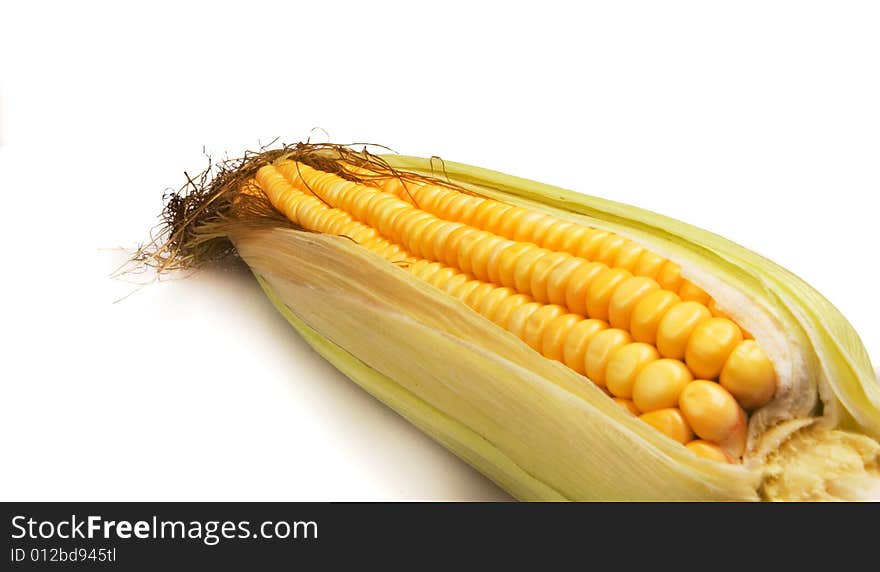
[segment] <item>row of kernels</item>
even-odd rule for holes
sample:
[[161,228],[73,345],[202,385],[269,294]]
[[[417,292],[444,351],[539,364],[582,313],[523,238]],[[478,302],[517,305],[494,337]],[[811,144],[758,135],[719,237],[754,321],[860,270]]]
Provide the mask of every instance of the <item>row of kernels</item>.
[[[394,177],[372,182],[421,209],[435,214],[445,220],[461,222],[515,241],[530,242],[555,251],[563,251],[587,260],[606,264],[610,267],[628,270],[634,275],[654,278],[662,288],[678,293],[682,300],[692,300],[707,304],[712,300],[706,292],[681,276],[681,270],[678,265],[646,250],[635,242],[608,231],[582,226],[541,213],[492,200],[469,195],[453,189],[425,183],[402,184]],[[410,190],[408,196],[401,192],[405,187]]]

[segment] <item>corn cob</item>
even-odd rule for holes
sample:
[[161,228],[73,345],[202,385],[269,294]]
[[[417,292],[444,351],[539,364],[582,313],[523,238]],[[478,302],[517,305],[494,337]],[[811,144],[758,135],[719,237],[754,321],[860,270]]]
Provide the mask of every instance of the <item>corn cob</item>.
[[863,498],[879,481],[880,396],[858,337],[832,306],[796,278],[758,256],[706,232],[630,207],[466,166],[444,163],[444,179],[434,178],[431,161],[395,156],[378,157],[336,145],[300,145],[247,158],[190,194],[176,196],[166,210],[169,234],[149,255],[163,267],[197,264],[233,248],[251,267],[270,299],[313,346],[357,382],[521,499],[754,499]]

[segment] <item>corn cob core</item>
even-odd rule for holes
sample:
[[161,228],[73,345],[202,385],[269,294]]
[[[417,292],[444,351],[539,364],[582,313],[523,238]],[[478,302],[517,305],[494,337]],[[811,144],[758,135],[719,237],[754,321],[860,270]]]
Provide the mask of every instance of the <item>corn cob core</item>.
[[614,397],[621,406],[684,445],[698,455],[719,461],[741,457],[745,447],[747,420],[743,407],[756,408],[770,400],[775,389],[775,372],[766,354],[729,319],[709,310],[711,299],[695,286],[683,281],[679,267],[616,235],[520,209],[444,188],[421,198],[448,218],[442,218],[400,198],[400,193],[356,183],[299,163],[283,160],[258,170],[254,183],[287,218],[308,230],[345,236],[458,299],[507,330],[550,359],[557,360],[584,375]]

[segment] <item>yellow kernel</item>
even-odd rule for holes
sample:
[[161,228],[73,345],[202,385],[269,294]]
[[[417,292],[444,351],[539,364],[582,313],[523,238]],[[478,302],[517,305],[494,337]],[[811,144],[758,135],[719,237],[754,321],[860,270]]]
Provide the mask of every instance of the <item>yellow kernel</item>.
[[[367,207],[368,203],[375,197],[372,193],[362,193],[357,194],[352,201],[349,211],[353,217],[364,222],[366,220],[368,211]],[[413,214],[430,215],[421,211],[411,210],[407,212]]]
[[504,246],[498,254],[497,263],[493,264],[492,275],[497,283],[511,287],[515,287],[515,270],[518,258],[527,251],[538,248],[530,243],[517,243],[513,242]]
[[463,224],[469,224],[469,220],[470,216],[480,199],[464,194],[459,194],[453,200],[446,204],[446,215],[443,217],[449,220],[455,220]]
[[[401,237],[400,232],[408,215],[410,215],[416,212],[411,206],[401,201],[394,201],[394,203],[386,203],[382,205],[385,209],[379,221],[380,225],[371,225],[381,234],[388,237],[392,240],[399,241]],[[370,223],[367,219],[367,212],[358,217],[353,206],[359,203],[362,209],[369,208],[370,203],[366,202],[362,202],[362,196],[356,195],[349,193],[345,196],[350,198],[348,199],[349,206],[348,210],[352,216],[366,223]]]
[[746,416],[732,395],[717,383],[704,380],[694,380],[687,384],[679,397],[679,406],[688,423],[700,438],[717,443],[723,448],[738,457],[743,451],[730,451],[732,441],[739,441],[738,434],[744,434],[746,427]]
[[492,283],[482,282],[480,286],[471,291],[463,301],[469,306],[474,309],[478,308],[482,300],[496,288]]
[[528,302],[517,307],[511,314],[507,324],[506,329],[521,339],[523,339],[523,333],[525,329],[526,323],[531,315],[540,309],[544,305],[534,302]]
[[421,273],[431,262],[424,259],[420,259],[406,269],[414,275],[421,278]]
[[[457,240],[451,241],[447,246],[450,250],[446,254],[449,264],[457,268],[463,272],[470,274],[470,268],[471,254],[474,248],[485,236],[490,236],[486,232],[469,228],[466,231],[454,233]],[[455,250],[450,248],[455,244]]]
[[593,337],[599,332],[608,328],[608,324],[600,320],[590,319],[586,319],[572,327],[565,341],[563,352],[563,361],[567,366],[581,374],[586,374],[584,361],[587,348]]
[[331,234],[339,234],[344,226],[350,223],[351,220],[347,213],[336,209],[328,210],[328,215],[323,232]]
[[531,281],[529,287],[529,291],[536,301],[543,303],[550,303],[548,292],[548,282],[554,268],[566,260],[572,258],[569,253],[551,252],[545,256],[541,257],[535,262],[531,277]]
[[534,234],[538,227],[542,224],[547,217],[541,213],[533,211],[527,211],[519,219],[517,224],[509,236],[514,240],[522,242],[530,242],[538,244],[540,242],[534,238]]
[[517,254],[523,250],[522,243],[517,243],[513,241],[505,239],[491,252],[487,261],[487,265],[488,281],[498,284],[502,284],[500,277],[500,261],[505,252],[511,251],[508,256],[516,251]]
[[592,229],[583,226],[575,225],[573,228],[569,229],[563,237],[560,244],[559,249],[574,255],[577,255],[579,247],[584,237],[591,233]]
[[634,275],[655,278],[660,271],[662,266],[666,262],[664,258],[650,251],[644,251],[640,256],[633,270],[632,271]]
[[418,207],[423,210],[429,210],[435,207],[441,198],[446,197],[446,189],[436,185],[425,185],[420,190],[418,201]]
[[667,311],[680,302],[678,295],[666,290],[658,290],[648,294],[638,302],[631,313],[630,328],[631,333],[636,341],[656,345],[657,332],[659,324]]
[[507,298],[517,293],[513,289],[504,287],[495,287],[492,291],[482,298],[476,310],[482,315],[490,319],[494,314],[496,307]]
[[493,231],[494,232],[504,237],[512,238],[516,229],[518,228],[520,221],[529,214],[529,211],[518,207],[513,207],[505,213]]
[[373,251],[385,258],[391,261],[400,260],[405,260],[409,258],[403,250],[397,245],[389,243],[383,241],[385,244],[377,244]]
[[605,387],[605,373],[608,361],[613,353],[622,346],[632,341],[628,332],[618,329],[609,328],[596,333],[589,342],[584,357],[584,367],[587,377],[597,385]]
[[664,357],[679,359],[684,358],[688,340],[694,329],[702,322],[711,318],[711,314],[705,306],[696,302],[682,302],[670,308],[663,317],[658,327],[656,345],[660,353]]
[[681,274],[681,267],[670,261],[665,261],[655,278],[662,288],[670,291],[677,292],[683,281]]
[[541,246],[553,251],[564,251],[562,244],[565,236],[574,225],[575,224],[568,221],[558,220],[551,224],[542,241]]
[[735,397],[742,407],[748,410],[753,410],[768,403],[775,393],[777,381],[774,366],[765,352],[754,340],[745,340],[737,345],[728,358],[722,369],[720,376],[720,384]]
[[471,252],[470,271],[478,280],[488,281],[488,261],[491,254],[506,240],[496,235],[488,235],[476,243]]
[[442,254],[442,260],[447,264],[452,267],[460,269],[459,260],[459,252],[464,251],[464,245],[469,242],[474,240],[478,235],[478,231],[463,224],[451,232],[446,239],[444,252]]
[[411,272],[423,280],[428,281],[437,272],[443,268],[442,264],[435,262],[431,262],[426,259],[420,259],[426,262],[426,264],[422,265],[418,263],[411,268]]
[[521,337],[529,346],[538,351],[540,351],[545,330],[556,318],[566,313],[565,307],[554,305],[543,305],[542,307],[530,315],[524,326]]
[[591,261],[595,261],[596,255],[604,240],[612,234],[608,232],[598,229],[586,228],[580,239],[579,243],[575,245],[577,256]]
[[541,343],[541,353],[547,358],[562,362],[564,357],[564,347],[570,331],[576,325],[584,320],[583,316],[568,313],[559,316],[552,321],[544,331]]
[[684,364],[677,360],[669,359],[660,359],[645,365],[637,375],[632,386],[632,398],[639,410],[644,412],[678,406],[680,394],[693,378],[691,373]]
[[452,277],[444,284],[440,287],[448,294],[453,295],[452,293],[456,291],[460,287],[464,284],[472,279],[468,274],[459,273]]
[[595,261],[605,263],[612,267],[620,249],[626,245],[629,241],[625,238],[615,234],[611,234],[604,239],[595,254]]
[[600,319],[607,321],[609,318],[609,307],[611,299],[617,287],[633,275],[625,269],[609,268],[609,269],[597,275],[591,282],[587,291],[587,313],[591,318]]
[[491,200],[485,200],[476,208],[473,217],[473,226],[493,233],[503,215],[513,207]]
[[475,226],[473,223],[473,218],[477,208],[482,201],[482,199],[476,197],[465,195],[461,202],[461,209],[456,219],[459,222],[473,228]]
[[343,233],[357,243],[362,245],[369,240],[377,237],[377,233],[373,228],[355,223],[352,223],[348,230]]
[[476,280],[470,280],[460,285],[458,288],[449,291],[449,294],[464,302],[469,297],[472,292],[484,284],[483,282]]
[[439,186],[433,186],[438,189],[433,201],[433,205],[427,206],[427,209],[424,205],[422,210],[430,210],[436,212],[444,212],[447,204],[459,194],[457,191]]
[[609,317],[609,323],[615,328],[630,329],[632,312],[638,302],[650,293],[660,289],[658,284],[652,278],[633,276],[620,283],[615,290],[610,300],[608,313]]
[[405,214],[410,208],[407,204],[400,201],[395,201],[395,204],[387,205],[385,212],[382,213],[378,220],[377,231],[384,236],[392,236],[396,224],[397,218]]
[[444,189],[435,203],[431,210],[432,213],[441,218],[449,220],[448,210],[448,205],[454,201],[459,194],[458,192],[447,189]]
[[549,232],[551,228],[556,221],[553,217],[543,214],[533,222],[530,232],[530,238],[525,240],[529,240],[536,244],[544,246],[546,236]]
[[742,334],[738,326],[728,319],[713,317],[698,324],[690,335],[685,352],[685,361],[695,376],[704,379],[717,379],[726,361],[735,348],[743,339]]
[[317,199],[304,200],[303,203],[297,210],[297,215],[302,226],[312,229],[315,228],[315,222],[320,214],[322,205]]
[[692,440],[684,446],[700,457],[718,462],[729,463],[735,462],[722,448],[715,444],[702,440]]
[[439,219],[435,219],[420,228],[414,246],[411,251],[415,256],[419,256],[431,260],[438,260],[434,253],[434,242],[436,234],[445,227],[449,227],[452,223]]
[[553,267],[547,279],[546,291],[549,302],[562,305],[566,305],[566,290],[568,281],[579,267],[587,266],[589,263],[579,258],[569,255],[569,257],[557,265]]
[[610,358],[606,369],[605,380],[606,387],[613,395],[623,398],[631,398],[633,385],[637,376],[646,365],[660,358],[655,347],[644,343],[634,342],[621,347]]
[[644,250],[639,244],[629,240],[620,247],[612,264],[612,267],[623,268],[633,272]]
[[566,283],[565,300],[565,304],[572,313],[582,314],[587,315],[587,293],[593,279],[609,268],[601,263],[587,263],[577,267],[573,274],[569,277]]
[[[428,191],[429,184],[416,181],[405,181],[397,177],[387,176],[379,178],[368,178],[364,180],[364,184],[379,188],[398,197],[407,202],[412,203],[419,201],[421,196]],[[375,173],[364,170],[359,174],[370,175]]]
[[444,266],[433,274],[427,281],[432,285],[438,288],[442,289],[445,284],[452,278],[460,273],[457,270],[447,266]]
[[533,249],[526,251],[517,259],[514,274],[514,286],[517,291],[534,295],[530,290],[532,274],[538,261],[551,253],[547,250],[539,247],[533,247]]
[[705,305],[708,305],[712,298],[703,290],[688,280],[684,280],[678,290],[679,295],[683,301],[695,301]]
[[313,228],[319,232],[323,232],[328,219],[329,214],[327,209],[320,209],[317,213],[313,221]]
[[495,205],[491,210],[484,223],[484,229],[495,234],[503,236],[500,230],[504,221],[519,210],[515,207],[498,202],[492,201]]
[[688,443],[693,437],[693,433],[683,416],[680,410],[676,408],[667,408],[644,413],[638,417],[665,435],[682,444]]
[[496,306],[492,316],[489,318],[498,325],[506,329],[511,316],[516,309],[525,304],[533,302],[531,298],[525,295],[519,294],[514,294],[501,302]]
[[448,222],[436,229],[431,238],[431,245],[425,250],[430,250],[431,256],[426,257],[440,261],[448,265],[453,266],[450,262],[449,251],[447,247],[451,237],[455,232],[460,230],[464,226],[459,223],[452,222]]
[[[418,235],[419,229],[423,228],[428,222],[434,219],[432,215],[413,209],[403,213],[396,218],[394,222],[394,226],[393,235],[396,235],[395,242],[402,243],[410,252],[414,251],[412,247],[414,240]],[[359,219],[364,220],[360,217],[353,213]]]

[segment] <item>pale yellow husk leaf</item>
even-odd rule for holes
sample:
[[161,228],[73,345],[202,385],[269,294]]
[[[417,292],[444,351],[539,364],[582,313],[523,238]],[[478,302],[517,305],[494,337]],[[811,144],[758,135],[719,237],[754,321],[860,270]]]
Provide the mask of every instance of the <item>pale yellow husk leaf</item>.
[[250,231],[234,239],[235,247],[260,280],[276,307],[324,357],[378,398],[415,423],[518,498],[529,500],[756,500],[757,475],[741,468],[702,460],[630,415],[572,370],[539,355],[519,340],[461,303],[345,239],[284,229]]

